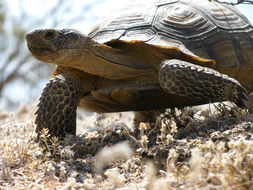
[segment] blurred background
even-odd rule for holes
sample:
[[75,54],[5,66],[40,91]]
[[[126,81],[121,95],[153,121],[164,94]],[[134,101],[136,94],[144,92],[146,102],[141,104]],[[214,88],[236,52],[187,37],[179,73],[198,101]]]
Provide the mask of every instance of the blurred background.
[[[39,28],[74,28],[86,33],[98,22],[100,18],[110,13],[110,10],[120,7],[123,7],[127,4],[143,0],[84,0],[13,0],[0,0],[0,70],[0,108],[9,111],[14,111],[18,106],[31,104],[37,101],[43,89],[49,78],[50,74],[54,71],[55,67],[52,65],[42,63],[32,58],[26,46],[24,36],[26,32]],[[253,5],[240,4],[236,6],[253,24]]]

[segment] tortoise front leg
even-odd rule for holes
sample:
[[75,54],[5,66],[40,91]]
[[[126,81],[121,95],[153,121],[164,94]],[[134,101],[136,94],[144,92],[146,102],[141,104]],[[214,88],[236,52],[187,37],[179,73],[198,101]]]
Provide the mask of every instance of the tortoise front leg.
[[[233,102],[238,106],[243,108],[248,105],[248,98],[246,94],[246,89],[241,86],[239,82],[232,78],[231,78],[212,69],[192,64],[191,63],[175,59],[171,60],[167,60],[162,62],[159,72],[158,76],[161,87],[167,92],[171,94],[178,95],[182,100],[186,98],[200,104],[208,103],[225,101],[229,101]],[[191,102],[188,103],[191,104]]]
[[47,128],[51,137],[55,136],[60,138],[66,136],[67,134],[76,135],[76,112],[79,99],[80,95],[80,89],[77,84],[77,82],[74,77],[71,77],[71,75],[65,74],[60,74],[52,78],[49,82],[44,89],[42,94],[40,100],[36,114],[37,116],[35,122],[37,125],[36,131],[38,135],[38,139],[40,137],[42,129]]

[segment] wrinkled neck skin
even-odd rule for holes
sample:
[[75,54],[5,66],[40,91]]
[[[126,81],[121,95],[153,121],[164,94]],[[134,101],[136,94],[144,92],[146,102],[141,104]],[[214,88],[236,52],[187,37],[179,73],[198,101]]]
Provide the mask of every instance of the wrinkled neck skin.
[[121,65],[120,63],[115,63],[115,59],[112,58],[118,56],[120,50],[115,49],[109,46],[103,45],[105,44],[100,44],[96,42],[90,38],[88,38],[83,45],[75,49],[64,49],[58,51],[58,58],[54,63],[60,66],[73,67],[73,68],[81,70],[90,74],[96,75],[110,79],[123,79],[130,78],[142,75],[147,75],[147,71],[143,71],[143,73],[125,65]]

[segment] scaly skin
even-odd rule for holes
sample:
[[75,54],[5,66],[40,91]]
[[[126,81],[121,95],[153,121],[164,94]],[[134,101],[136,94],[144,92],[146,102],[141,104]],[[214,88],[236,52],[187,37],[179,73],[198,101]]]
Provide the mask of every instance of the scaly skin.
[[69,134],[76,135],[76,111],[80,94],[80,89],[77,84],[75,80],[68,75],[60,74],[51,79],[44,89],[42,94],[40,100],[36,114],[37,116],[35,122],[37,125],[36,131],[39,137],[43,128],[47,128],[52,138],[54,136],[59,137],[63,137],[67,135],[65,134]]
[[195,99],[199,99],[208,100],[209,102],[228,101],[234,102],[238,106],[242,108],[245,107],[245,102],[249,99],[246,95],[246,89],[241,86],[239,82],[234,79],[220,73],[212,69],[203,67],[179,60],[173,59],[162,62],[160,71],[159,72],[159,82],[163,89],[168,93],[183,96],[191,97]]

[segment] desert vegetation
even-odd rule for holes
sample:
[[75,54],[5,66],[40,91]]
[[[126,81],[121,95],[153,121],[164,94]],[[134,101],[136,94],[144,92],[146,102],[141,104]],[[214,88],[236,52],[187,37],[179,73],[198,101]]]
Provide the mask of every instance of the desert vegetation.
[[[251,189],[253,186],[252,182],[253,160],[252,136],[253,132],[252,114],[244,110],[228,107],[221,104],[216,107],[215,111],[210,111],[210,109],[188,108],[181,110],[169,110],[159,116],[155,123],[141,123],[137,126],[139,131],[139,135],[135,136],[132,129],[133,125],[132,113],[126,113],[110,116],[92,114],[88,116],[80,111],[78,118],[78,136],[68,136],[63,142],[56,139],[48,137],[46,128],[41,140],[45,142],[41,146],[36,141],[36,135],[34,131],[34,107],[23,107],[14,115],[1,111],[0,117],[1,121],[1,136],[0,149],[1,155],[0,184],[1,188],[24,189],[57,189],[61,188],[80,189]],[[124,117],[124,122],[120,119]]]

